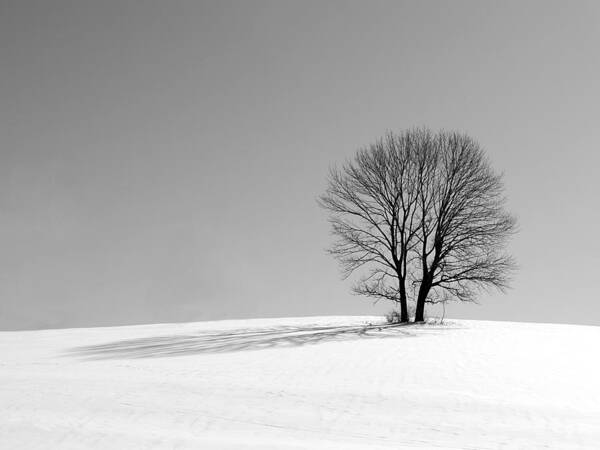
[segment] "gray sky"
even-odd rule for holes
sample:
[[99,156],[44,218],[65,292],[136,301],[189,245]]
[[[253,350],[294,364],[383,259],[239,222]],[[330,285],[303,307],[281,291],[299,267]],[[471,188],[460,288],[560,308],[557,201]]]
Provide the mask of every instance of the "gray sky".
[[504,170],[510,208],[519,218],[521,231],[510,246],[521,267],[509,295],[482,296],[481,305],[451,305],[447,311],[451,317],[600,324],[600,304],[595,284],[600,264],[598,178],[600,131],[600,2],[350,2],[220,1],[216,2],[38,1],[0,2],[0,329],[78,326],[270,316],[379,313],[391,308],[349,294],[350,282],[342,282],[336,262],[323,251],[330,242],[328,223],[314,200],[324,189],[327,169],[386,132],[419,125],[466,131],[486,148],[498,170]]

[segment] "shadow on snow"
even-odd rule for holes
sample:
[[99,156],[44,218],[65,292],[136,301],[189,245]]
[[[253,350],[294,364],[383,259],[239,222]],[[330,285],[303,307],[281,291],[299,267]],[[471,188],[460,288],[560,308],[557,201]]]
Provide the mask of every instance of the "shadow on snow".
[[345,341],[362,339],[402,338],[415,337],[419,335],[436,333],[454,328],[447,326],[410,325],[374,325],[352,326],[287,326],[225,330],[209,330],[190,334],[149,337],[114,341],[109,343],[76,347],[69,350],[68,354],[88,359],[119,359],[165,357],[212,353],[219,353],[282,347],[290,347],[336,341]]

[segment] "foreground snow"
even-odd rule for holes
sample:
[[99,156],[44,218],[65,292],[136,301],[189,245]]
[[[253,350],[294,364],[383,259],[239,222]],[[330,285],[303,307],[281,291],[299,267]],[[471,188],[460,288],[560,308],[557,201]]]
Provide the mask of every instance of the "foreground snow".
[[600,446],[600,368],[597,354],[600,341],[600,327],[467,321],[451,321],[442,326],[364,327],[366,323],[382,323],[379,317],[315,317],[290,319],[274,319],[0,333],[0,448],[5,449],[163,449],[478,449],[595,448]]

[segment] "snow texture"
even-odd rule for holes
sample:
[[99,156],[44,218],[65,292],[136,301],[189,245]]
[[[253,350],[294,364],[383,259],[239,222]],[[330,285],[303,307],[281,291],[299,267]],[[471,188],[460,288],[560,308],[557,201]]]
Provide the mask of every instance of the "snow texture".
[[250,320],[0,333],[0,449],[9,449],[377,449],[600,449],[600,378],[598,350],[600,327],[454,320],[441,325],[365,326],[382,323],[379,317],[316,317]]

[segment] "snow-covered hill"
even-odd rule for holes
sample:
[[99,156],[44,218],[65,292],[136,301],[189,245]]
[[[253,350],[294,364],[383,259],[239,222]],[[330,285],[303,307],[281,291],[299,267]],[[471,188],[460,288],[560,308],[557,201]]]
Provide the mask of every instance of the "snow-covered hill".
[[308,318],[274,319],[0,333],[0,449],[377,449],[600,449],[600,327],[467,321],[450,321],[443,325],[388,327],[364,326],[383,322],[379,317],[316,317]]

